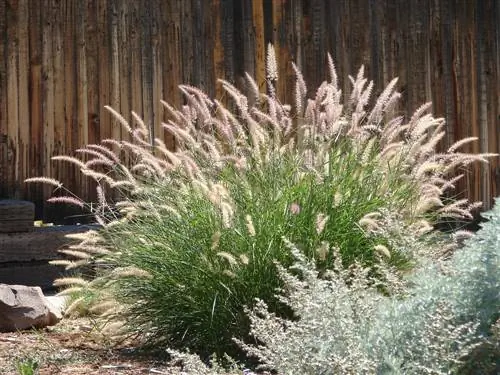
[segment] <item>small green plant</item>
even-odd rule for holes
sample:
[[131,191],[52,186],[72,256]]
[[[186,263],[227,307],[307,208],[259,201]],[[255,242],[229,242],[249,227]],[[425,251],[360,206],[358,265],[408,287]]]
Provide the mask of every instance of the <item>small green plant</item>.
[[39,361],[37,359],[29,357],[24,357],[26,358],[16,360],[15,363],[16,370],[17,370],[19,375],[34,375],[38,374],[39,365]]

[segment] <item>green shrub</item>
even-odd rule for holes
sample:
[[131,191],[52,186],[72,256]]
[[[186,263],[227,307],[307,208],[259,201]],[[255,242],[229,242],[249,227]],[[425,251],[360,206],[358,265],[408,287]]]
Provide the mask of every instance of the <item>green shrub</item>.
[[[444,202],[441,195],[457,181],[450,176],[454,168],[485,160],[490,155],[471,155],[457,152],[457,148],[474,139],[461,140],[444,153],[436,152],[436,146],[443,137],[444,121],[425,114],[431,105],[424,105],[405,123],[403,117],[389,118],[400,96],[395,90],[396,80],[392,81],[367,111],[373,84],[367,84],[362,68],[353,82],[351,95],[343,102],[333,64],[329,56],[330,80],[319,87],[315,98],[307,100],[305,83],[297,68],[297,95],[295,107],[281,104],[270,81],[267,94],[259,93],[255,81],[247,76],[250,94],[246,96],[224,80],[222,85],[234,102],[232,111],[194,87],[181,86],[188,104],[178,110],[163,102],[171,118],[164,128],[176,137],[176,151],[168,150],[160,139],[151,140],[147,126],[132,112],[137,126],[133,128],[114,110],[107,108],[131,135],[132,141],[104,140],[98,145],[89,145],[78,151],[85,156],[80,159],[60,155],[54,159],[76,164],[82,173],[98,183],[98,204],[91,207],[103,229],[90,232],[81,242],[62,252],[80,260],[57,262],[71,268],[90,262],[97,268],[97,276],[91,280],[58,280],[72,289],[85,288],[97,305],[93,309],[116,321],[123,321],[126,327],[157,347],[186,347],[200,354],[235,352],[232,337],[245,339],[248,332],[248,321],[242,306],[251,306],[255,298],[262,298],[277,314],[287,317],[291,312],[273,297],[281,282],[273,265],[276,259],[286,266],[293,264],[293,257],[281,237],[290,239],[324,272],[333,266],[332,248],[339,249],[344,266],[359,262],[365,265],[377,265],[379,253],[400,270],[408,270],[419,257],[438,257],[457,244],[431,232],[433,224],[447,217],[467,219],[475,205],[464,200]],[[86,205],[79,198],[70,195],[54,197],[48,201]],[[268,64],[268,76],[277,79],[271,46]],[[46,178],[33,178],[26,181],[49,183],[62,190],[61,182]]]

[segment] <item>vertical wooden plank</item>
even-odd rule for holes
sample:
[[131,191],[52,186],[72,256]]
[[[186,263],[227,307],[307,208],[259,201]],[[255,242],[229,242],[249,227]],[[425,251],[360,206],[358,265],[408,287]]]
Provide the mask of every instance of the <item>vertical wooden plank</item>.
[[[471,122],[471,110],[474,106],[464,101],[470,92],[470,72],[466,69],[470,68],[470,58],[471,52],[467,43],[462,42],[471,37],[468,33],[470,21],[468,17],[468,10],[457,6],[455,0],[440,5],[449,9],[440,9],[447,13],[442,15],[443,27],[442,43],[443,55],[443,76],[440,85],[444,105],[442,113],[446,120],[446,129],[447,135],[441,145],[441,149],[446,149],[456,140],[470,136],[474,126]],[[473,165],[466,173],[465,178],[456,185],[455,191],[449,193],[462,198],[471,198],[475,200],[474,195],[477,170]],[[470,144],[461,150],[470,152]],[[464,171],[457,171],[456,174],[462,173]],[[450,30],[448,35],[446,30]]]
[[[108,2],[108,15],[109,25],[107,29],[109,36],[110,64],[109,71],[110,103],[111,107],[120,112],[120,51],[118,41],[118,6],[117,2],[112,0]],[[110,123],[111,129],[111,137],[117,140],[121,139],[121,126],[116,119],[112,118]]]
[[[349,96],[352,90],[351,84],[347,78],[350,75],[354,75],[359,66],[352,66],[351,54],[342,52],[336,62],[338,67],[337,73],[340,78],[340,86],[345,97]],[[352,22],[349,7],[349,0],[343,0],[338,8],[339,14],[338,16],[340,24],[339,28],[340,32],[340,47],[342,51],[346,51],[350,50],[351,39],[351,34],[349,26]],[[309,52],[306,52],[306,56],[309,56]]]
[[7,122],[8,152],[7,159],[9,163],[7,168],[8,172],[7,182],[10,195],[18,197],[19,190],[20,155],[21,151],[19,147],[19,108],[18,85],[18,29],[19,9],[17,0],[10,0],[7,3],[8,16],[7,21],[7,91],[8,95],[7,100]]
[[427,60],[428,39],[428,31],[429,7],[430,5],[428,1],[413,0],[408,3],[409,24],[407,49],[408,53],[407,58],[408,73],[407,80],[407,92],[410,112],[414,111],[422,104],[430,100],[430,98],[426,97],[427,68],[426,64]]
[[221,0],[222,14],[222,43],[224,54],[224,65],[225,79],[230,82],[234,82],[235,78],[235,65],[234,50],[235,46],[234,41],[234,5],[233,1],[229,0]]
[[[131,109],[141,116],[144,116],[143,105],[142,69],[141,50],[141,19],[140,12],[141,7],[139,2],[134,1],[127,4],[128,11],[130,16],[129,26],[130,30],[129,48],[131,49],[130,61],[131,77]],[[124,114],[126,118],[130,118],[130,114]]]
[[234,80],[236,87],[237,87],[244,92],[245,88],[244,73],[244,57],[245,53],[244,40],[245,36],[244,35],[246,31],[245,29],[243,17],[243,11],[244,1],[235,2],[233,9],[234,23],[233,29],[234,47],[233,45],[234,50],[233,54],[234,60]]
[[[53,151],[54,127],[54,96],[53,73],[53,62],[52,39],[54,19],[53,4],[52,0],[44,0],[42,7],[44,10],[44,20],[42,28],[42,65],[43,89],[42,93],[43,99],[42,105],[43,117],[43,143],[44,145],[42,155],[42,176],[52,176],[52,168],[50,159]],[[48,193],[48,188],[44,188],[44,193]]]
[[112,0],[96,0],[97,19],[98,31],[98,42],[99,50],[98,54],[99,72],[98,74],[99,78],[99,118],[100,122],[99,131],[99,139],[111,138],[111,116],[104,106],[110,104],[110,84],[109,80],[110,64],[109,49],[108,6],[108,2]]
[[[481,152],[488,152],[488,113],[487,80],[489,79],[486,72],[486,33],[485,26],[487,1],[476,3],[477,8],[475,21],[476,23],[477,37],[476,41],[478,47],[476,59],[477,59],[478,93],[477,97],[479,112],[479,135]],[[484,202],[487,207],[491,206],[490,197],[490,169],[488,165],[481,165],[480,200]]]
[[265,69],[265,63],[266,43],[264,35],[265,26],[264,23],[264,17],[263,0],[253,0],[252,3],[252,12],[253,26],[255,33],[254,40],[255,40],[254,44],[255,64],[255,75],[254,77],[259,88],[262,89],[265,87],[266,74]]
[[[61,18],[64,20],[62,31],[61,30],[64,55],[63,58],[63,71],[62,73],[64,81],[64,97],[61,102],[64,103],[64,123],[65,129],[64,144],[60,152],[69,155],[73,155],[80,145],[74,143],[73,136],[73,132],[77,129],[76,114],[76,102],[77,98],[75,77],[77,69],[75,34],[75,24],[76,26],[75,10],[76,4],[73,2],[68,2],[64,13]],[[66,167],[66,176],[64,182],[70,184],[70,189],[76,193],[83,193],[80,188],[80,174],[75,166],[68,163],[56,162],[57,168]]]
[[224,50],[223,41],[222,24],[223,22],[222,17],[222,13],[221,0],[215,0],[211,2],[211,8],[210,12],[213,18],[214,25],[214,29],[213,33],[214,41],[213,55],[212,56],[213,60],[215,84],[215,98],[221,101],[223,94],[223,90],[221,85],[216,82],[217,79],[225,79],[224,58]]
[[193,19],[193,15],[191,7],[191,1],[182,1],[180,6],[181,12],[181,36],[182,76],[182,83],[189,84],[194,84],[193,77],[194,79],[194,62],[193,39],[193,26],[196,20]]
[[[73,130],[73,139],[77,138],[77,146],[80,147],[89,143],[88,120],[88,113],[87,93],[88,89],[86,57],[87,46],[86,45],[86,4],[78,1],[76,9],[76,20],[75,24],[76,30],[76,90],[77,94],[76,107],[76,121],[77,125]],[[79,195],[89,199],[89,180],[83,177],[81,184],[82,190]]]
[[251,76],[255,76],[256,61],[255,36],[255,31],[253,25],[253,9],[252,0],[243,0],[242,3],[242,15],[243,37],[243,45],[240,47],[243,51],[243,71],[249,73]]
[[[87,49],[86,51],[87,83],[87,96],[88,118],[88,139],[89,143],[98,143],[101,139],[100,127],[102,120],[99,115],[101,110],[101,106],[110,103],[100,103],[100,89],[99,74],[100,68],[99,55],[102,47],[99,43],[99,37],[98,8],[97,4],[101,0],[91,0],[87,1],[86,14],[87,19],[85,32]],[[74,41],[74,27],[70,27],[69,36]],[[71,42],[72,46],[70,48],[74,49],[74,42]],[[75,123],[75,116],[73,116],[72,122]],[[75,66],[74,62],[72,65]]]
[[379,7],[377,6],[377,2],[370,1],[368,10],[369,16],[369,31],[370,61],[371,73],[370,78],[374,81],[377,86],[381,86],[386,83],[381,78],[381,68],[380,63],[383,58],[383,52],[381,48],[381,38],[382,30],[381,18],[384,15],[379,13]]
[[272,4],[272,43],[274,47],[275,53],[278,69],[278,80],[275,84],[276,88],[276,93],[277,97],[283,100],[284,90],[284,86],[281,82],[286,78],[283,74],[283,66],[285,62],[281,60],[281,49],[286,47],[282,46],[280,38],[280,30],[283,14],[283,10],[281,2],[273,1]]
[[[7,48],[5,38],[0,41],[0,123],[0,198],[8,198],[7,187],[7,170],[8,164],[7,157],[8,133],[7,124],[7,91],[6,78],[7,74],[6,67],[6,59],[5,59]],[[6,2],[0,2],[0,31],[1,35],[7,35],[6,24],[6,15],[7,11],[6,6]]]
[[[182,74],[181,56],[179,52],[181,47],[181,41],[180,37],[181,29],[181,16],[178,2],[173,1],[166,3],[162,10],[162,16],[165,27],[166,25],[165,41],[165,45],[163,49],[165,53],[164,63],[166,64],[165,74],[163,75],[165,95],[163,99],[175,107],[179,106],[181,102],[180,94],[178,88]],[[167,146],[171,149],[175,149],[175,141],[171,133],[165,132],[165,141]]]
[[394,76],[399,77],[398,85],[402,93],[402,95],[400,107],[404,114],[410,116],[414,108],[412,103],[408,100],[408,73],[408,58],[410,54],[407,43],[408,37],[408,32],[409,16],[408,7],[406,2],[398,2],[395,6],[396,13],[395,22],[394,36],[393,54],[394,58],[393,62],[394,72]]
[[214,97],[216,81],[215,70],[213,56],[213,52],[215,45],[215,37],[214,33],[215,29],[215,23],[212,14],[210,13],[211,9],[210,3],[206,1],[201,1],[202,6],[201,9],[204,27],[202,31],[202,40],[205,40],[204,45],[202,59],[203,59],[201,68],[202,76],[201,84],[205,91],[210,97]]
[[152,138],[162,138],[163,132],[161,125],[161,114],[162,110],[160,101],[163,99],[163,94],[162,85],[163,79],[162,75],[163,71],[160,46],[161,34],[159,29],[161,20],[161,4],[157,1],[151,2],[152,8],[151,38],[152,56],[151,62],[152,66],[152,93],[151,97],[152,103]]
[[444,147],[451,145],[456,137],[455,133],[457,126],[454,115],[456,109],[454,107],[455,103],[453,99],[453,77],[452,73],[453,63],[453,56],[454,52],[453,47],[454,32],[453,23],[453,13],[454,9],[451,0],[444,0],[441,4],[440,10],[442,47],[442,61],[444,90],[445,108],[444,115],[447,121],[447,125],[446,129],[447,133],[446,143]]
[[[5,38],[0,39],[0,198],[8,198],[7,179],[8,172],[7,169],[9,164],[7,159],[8,143],[7,114],[7,90],[6,79],[7,75],[6,62],[7,44]],[[6,23],[7,13],[7,3],[4,1],[0,1],[0,35],[7,35],[7,27]]]
[[[494,38],[495,42],[495,54],[493,60],[495,67],[495,76],[492,96],[496,99],[496,105],[493,106],[491,111],[493,116],[492,124],[493,128],[492,132],[494,141],[494,147],[492,148],[493,152],[500,153],[500,131],[497,130],[500,129],[500,95],[497,94],[500,92],[500,26],[500,3],[494,2],[493,22],[495,34]],[[494,164],[495,176],[493,196],[496,197],[500,196],[500,161],[497,157]]]
[[384,84],[390,80],[390,75],[388,62],[389,58],[389,52],[388,54],[390,44],[389,33],[387,25],[387,12],[386,5],[385,1],[384,3],[378,3],[377,11],[379,16],[378,16],[381,23],[380,32],[381,33],[380,38],[380,50],[381,59],[379,68],[380,72],[378,76],[381,84]]
[[312,53],[311,58],[313,62],[311,69],[309,81],[314,87],[318,87],[320,83],[325,79],[324,75],[326,63],[326,54],[325,47],[326,41],[325,34],[325,18],[324,3],[319,0],[312,0],[310,4],[311,8],[310,13],[311,17],[311,21]]
[[[65,146],[65,109],[64,105],[65,101],[65,71],[64,67],[65,57],[65,51],[63,47],[64,23],[66,10],[65,7],[66,3],[60,3],[58,2],[54,4],[54,19],[52,39],[53,82],[54,92],[54,145],[53,154],[58,155],[65,154],[67,150]],[[53,177],[68,184],[68,174],[70,166],[68,163],[53,163]]]
[[[185,10],[191,14],[189,16],[185,15],[187,17],[186,21],[189,22],[188,19],[191,18],[192,26],[192,36],[191,34],[192,41],[193,57],[191,61],[192,79],[190,83],[198,87],[203,90],[207,90],[206,89],[203,79],[202,67],[204,54],[204,47],[205,41],[202,37],[204,26],[204,19],[202,11],[202,4],[205,0],[191,0],[191,10]],[[186,40],[190,37],[186,36]]]
[[[370,46],[370,39],[369,34],[370,30],[369,23],[370,23],[369,16],[370,9],[364,0],[353,0],[349,2],[349,17],[351,21],[349,25],[349,32],[351,33],[350,40],[349,52],[352,56],[351,64],[351,69],[357,70],[361,65],[365,65],[366,76],[371,77],[372,68],[370,65],[370,55],[371,51]],[[321,10],[317,10],[320,14]],[[407,11],[406,6],[404,11]],[[400,24],[400,27],[405,25]]]
[[[470,80],[465,88],[470,96],[469,104],[469,108],[464,108],[465,111],[469,111],[462,128],[469,129],[468,136],[479,137],[479,109],[477,100],[479,83],[477,61],[477,32],[475,24],[476,10],[473,4],[466,4],[465,6],[456,11],[461,13],[460,21],[457,27],[466,32],[467,50],[468,68],[465,74],[470,74]],[[480,188],[480,178],[478,166],[473,166],[467,174],[466,179],[459,187],[468,191],[470,197],[474,200],[480,200],[479,194]],[[477,153],[480,149],[480,142],[474,142],[472,145],[472,152]]]
[[[328,2],[325,13],[328,27],[327,28],[328,32],[327,37],[327,52],[331,54],[332,58],[337,69],[339,68],[340,55],[344,54],[340,46],[341,42],[341,25],[342,21],[341,16],[341,7],[342,3],[339,1],[335,2]],[[301,1],[294,1],[295,5],[294,17],[296,26],[295,27],[295,37],[299,44],[303,43],[301,38],[302,22],[301,12],[302,10]],[[300,62],[304,57],[301,53],[297,53],[298,57],[295,59],[300,59]]]
[[[131,82],[131,70],[130,61],[131,53],[129,40],[130,36],[130,9],[127,3],[122,1],[117,4],[118,9],[117,10],[118,19],[117,32],[119,57],[118,61],[119,69],[119,87],[120,91],[119,96],[119,107],[115,108],[127,119],[129,119],[131,115],[130,114],[133,109],[131,106],[132,91]],[[122,128],[121,131],[121,139],[129,140],[130,136],[126,130]]]
[[30,107],[29,96],[29,38],[28,19],[29,15],[28,0],[19,0],[18,36],[19,38],[18,51],[19,55],[18,60],[19,68],[18,84],[19,106],[19,111],[18,116],[20,129],[19,130],[19,164],[20,170],[17,183],[20,185],[20,190],[21,196],[25,196],[24,189],[24,180],[28,177],[29,169],[30,127],[30,115],[29,111]]
[[[430,65],[433,67],[429,70],[432,72],[430,87],[432,94],[433,112],[438,116],[443,116],[445,107],[444,103],[443,84],[442,78],[443,74],[443,63],[441,41],[441,33],[442,29],[441,24],[441,13],[440,9],[441,5],[441,0],[431,0],[429,5],[430,7],[429,39],[430,49],[429,47],[430,55]],[[459,121],[457,117],[455,121]]]
[[[29,90],[30,132],[30,138],[29,177],[35,176],[39,176],[43,174],[42,151],[44,147],[43,140],[43,121],[42,104],[43,100],[42,81],[42,33],[42,7],[38,6],[34,6],[31,2],[29,5],[29,33],[30,75]],[[37,218],[43,217],[43,208],[45,204],[43,197],[43,188],[38,184],[26,184],[27,197],[35,203],[36,210],[35,214]]]
[[152,78],[153,80],[152,61],[151,38],[151,24],[153,20],[152,10],[150,6],[142,6],[140,10],[141,12],[141,21],[140,25],[141,31],[141,61],[142,77],[143,113],[144,121],[150,130],[150,134],[153,133],[153,111],[152,104],[153,100],[152,96],[153,90],[153,85]]
[[[495,28],[498,28],[495,19],[496,8],[500,7],[499,1],[489,0],[484,12],[485,20],[484,19],[485,63],[486,87],[487,117],[486,121],[488,138],[487,143],[487,152],[499,152],[497,140],[498,133],[500,133],[499,120],[500,112],[496,112],[498,100],[498,77],[495,63],[496,51]],[[487,203],[488,208],[493,205],[492,197],[497,196],[497,174],[496,174],[499,163],[499,158],[494,158],[487,167],[490,175],[487,182],[489,186],[489,193]],[[498,177],[500,180],[500,173]]]
[[[401,56],[401,50],[399,34],[398,9],[397,5],[393,2],[387,1],[385,11],[386,9],[385,17],[387,37],[386,42],[386,55],[387,77],[384,77],[384,83],[388,82],[393,78],[399,76],[401,78],[398,66],[403,64]],[[398,87],[403,88],[403,83],[400,79]]]
[[[292,2],[288,1],[281,4],[282,10],[282,18],[278,32],[281,47],[279,59],[281,61],[280,65],[281,77],[281,99],[283,103],[292,103],[293,97],[290,97],[290,93],[294,93],[295,83],[295,74],[292,68],[291,61],[292,63],[294,51],[292,47],[293,37],[292,35],[294,27],[293,12],[293,6]],[[326,55],[326,37],[323,35],[323,40],[322,53],[325,58]],[[319,62],[321,66],[321,73],[324,73],[326,58]],[[325,3],[323,6],[323,20],[325,16]],[[324,30],[325,34],[326,36],[326,30]]]

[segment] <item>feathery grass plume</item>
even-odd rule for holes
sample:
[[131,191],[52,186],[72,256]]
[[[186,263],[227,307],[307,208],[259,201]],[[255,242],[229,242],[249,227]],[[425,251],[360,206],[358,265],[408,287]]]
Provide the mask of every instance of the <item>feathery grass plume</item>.
[[87,147],[85,148],[97,151],[101,153],[106,157],[109,159],[111,159],[114,163],[119,164],[120,164],[120,160],[119,155],[112,150],[105,146],[101,144],[90,144],[85,146]]
[[246,72],[245,73],[245,77],[247,84],[250,89],[250,91],[249,95],[253,102],[252,104],[255,104],[259,102],[260,98],[260,91],[257,83],[254,78],[250,76],[251,75]]
[[113,165],[113,160],[107,157],[104,153],[97,151],[93,149],[85,148],[81,148],[83,149],[79,149],[75,150],[76,153],[93,156],[104,161],[105,163]]
[[83,164],[82,168],[87,169],[92,169],[97,168],[101,166],[111,168],[115,165],[114,164],[111,160],[108,160],[95,158],[90,160]]
[[105,105],[104,108],[109,111],[116,120],[118,120],[118,121],[128,133],[132,133],[132,129],[128,123],[122,115],[111,107],[107,105]]
[[56,161],[65,161],[71,163],[75,165],[79,168],[85,168],[86,166],[87,165],[80,160],[74,157],[63,155],[57,155],[59,156],[55,156],[51,157],[51,160]]
[[319,213],[316,217],[316,230],[317,234],[321,234],[322,233],[329,218],[330,217],[322,213]]
[[79,293],[82,291],[82,287],[78,287],[76,286],[74,287],[70,287],[65,289],[61,291],[56,294],[58,296],[68,296]]
[[65,267],[65,268],[73,263],[73,261],[62,259],[57,259],[59,260],[55,260],[49,261],[49,265],[50,264],[58,266],[62,266]]
[[218,252],[216,255],[226,260],[231,266],[235,266],[239,264],[238,263],[235,257],[231,254],[230,253],[221,251],[222,252]]
[[57,188],[59,188],[63,186],[63,184],[59,181],[55,179],[47,177],[35,177],[26,179],[25,180],[24,182],[29,183],[40,183],[54,186]]
[[152,277],[150,273],[144,270],[132,266],[128,266],[126,267],[122,267],[116,268],[111,271],[110,276],[113,278],[131,277],[144,278],[150,278]]
[[54,286],[63,286],[67,285],[72,286],[81,286],[83,287],[88,286],[89,282],[88,281],[78,277],[66,277],[64,278],[59,278],[54,281]]
[[69,204],[77,206],[81,208],[85,208],[85,202],[77,198],[68,196],[60,196],[56,197],[52,197],[48,199],[47,198],[47,202],[52,203],[60,203]]
[[255,229],[252,218],[250,215],[246,215],[245,217],[247,229],[250,236],[251,237],[255,237],[256,234]]
[[69,255],[76,258],[84,259],[88,259],[92,257],[92,255],[86,252],[82,251],[75,250],[69,249],[58,250],[62,254]]
[[297,115],[301,117],[303,116],[303,111],[306,97],[307,93],[307,88],[303,76],[301,72],[296,65],[292,63],[292,66],[296,75],[296,88],[295,103]]
[[221,234],[221,233],[222,232],[218,231],[214,233],[211,238],[211,250],[214,250],[218,248],[220,240]]
[[89,230],[89,231],[78,233],[71,233],[65,236],[65,237],[70,239],[79,240],[86,243],[95,243],[100,239],[100,235],[98,231],[94,230]]
[[270,43],[269,43],[267,48],[266,69],[267,79],[270,81],[277,81],[278,79],[278,67],[274,46]]
[[85,299],[86,298],[82,296],[73,300],[65,309],[65,315],[68,316],[74,315],[81,307]]
[[378,244],[380,245],[376,245],[374,248],[375,251],[384,256],[387,258],[391,258],[391,254],[389,250],[386,246],[382,245]]

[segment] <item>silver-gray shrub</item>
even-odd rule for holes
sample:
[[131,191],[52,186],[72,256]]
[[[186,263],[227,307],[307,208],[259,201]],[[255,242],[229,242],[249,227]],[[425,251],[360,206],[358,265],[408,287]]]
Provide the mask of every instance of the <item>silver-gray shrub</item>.
[[[483,215],[489,220],[476,235],[467,240],[462,248],[456,251],[448,260],[437,263],[425,262],[402,285],[397,281],[387,284],[389,294],[382,295],[379,290],[380,285],[369,277],[369,272],[358,265],[348,271],[339,267],[329,274],[329,279],[320,279],[313,265],[291,244],[292,250],[297,260],[295,266],[287,270],[278,265],[279,272],[285,283],[287,297],[281,297],[294,311],[298,319],[294,321],[286,321],[268,312],[267,307],[261,300],[250,313],[252,323],[252,333],[262,345],[251,345],[240,343],[249,354],[258,358],[265,368],[275,369],[281,374],[444,374],[456,372],[470,353],[488,341],[498,346],[498,336],[491,336],[491,330],[499,318],[500,304],[500,204],[499,199],[493,210]],[[382,267],[388,275],[393,271]]]

